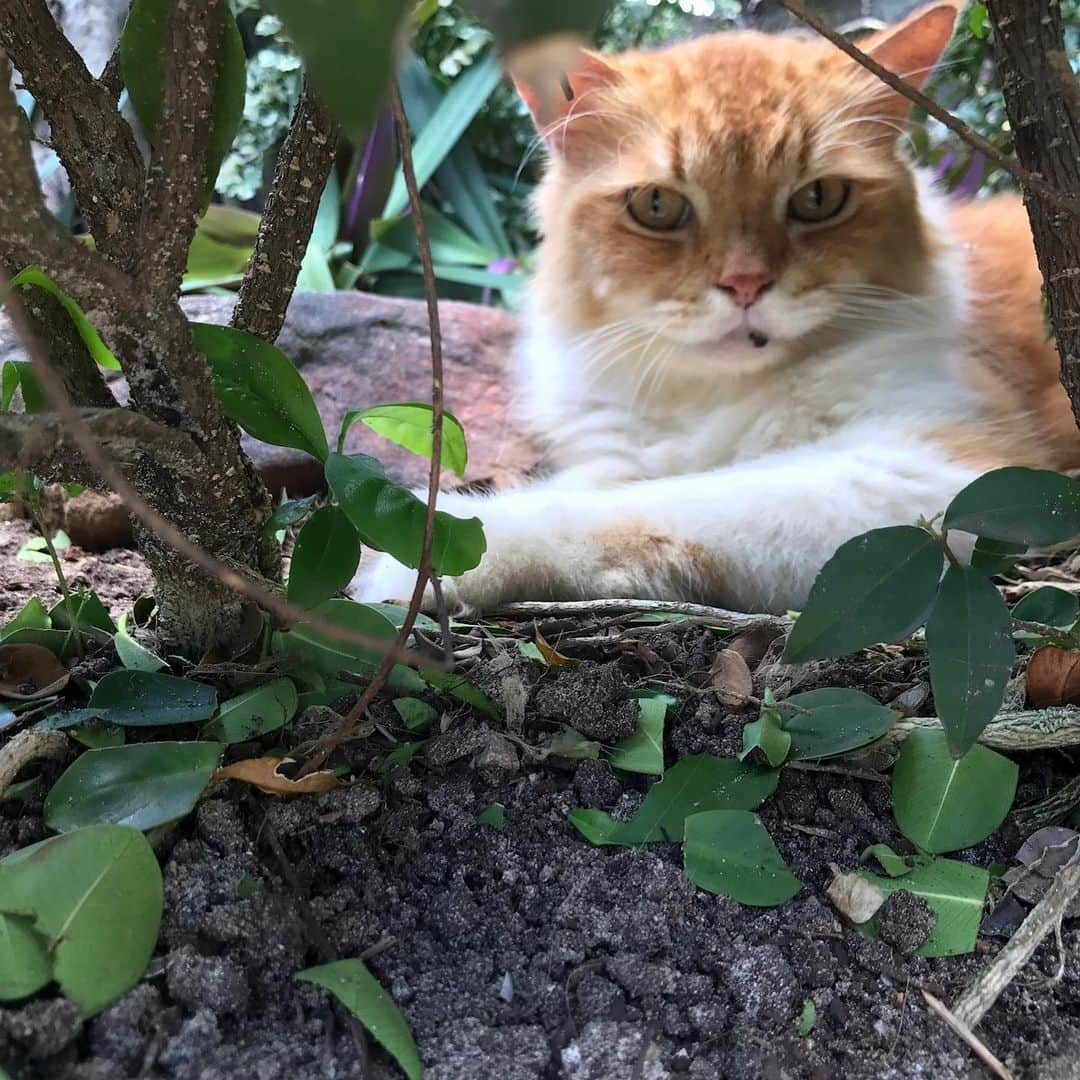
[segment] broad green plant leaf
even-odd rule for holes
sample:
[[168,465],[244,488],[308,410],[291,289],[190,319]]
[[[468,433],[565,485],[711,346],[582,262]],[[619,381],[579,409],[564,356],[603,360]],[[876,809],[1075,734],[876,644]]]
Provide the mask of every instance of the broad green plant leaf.
[[181,288],[182,293],[215,286],[233,285],[241,281],[253,251],[261,216],[251,211],[220,205],[211,205],[200,220],[189,251],[185,275]]
[[974,744],[985,727],[1000,708],[1015,657],[1011,617],[998,589],[979,571],[969,567],[949,566],[926,626],[926,640],[935,705],[954,756],[960,757]]
[[744,810],[713,810],[690,815],[685,820],[684,873],[695,885],[710,892],[728,896],[743,904],[754,906],[775,906],[790,900],[801,888],[801,884],[788,869],[765,828],[751,811]]
[[417,673],[423,681],[436,689],[469,705],[493,719],[501,719],[500,712],[490,698],[470,683],[466,677],[458,673],[451,673],[422,669]]
[[295,976],[302,981],[313,983],[330,991],[364,1026],[385,1049],[394,1057],[409,1080],[420,1080],[423,1070],[418,1051],[403,1015],[398,1007],[360,959],[346,959],[302,971]]
[[22,630],[49,630],[52,626],[51,619],[39,598],[35,596],[30,599],[10,621],[0,628],[0,641],[7,639],[10,635]]
[[1005,573],[1015,564],[1017,557],[1027,551],[1027,544],[1014,544],[979,536],[974,547],[971,558],[971,566],[992,577]]
[[116,634],[117,628],[100,600],[95,593],[87,589],[77,589],[71,593],[70,600],[61,600],[49,612],[53,628],[80,632],[102,642],[109,640]]
[[[375,459],[363,454],[344,455],[331,453],[326,463],[326,477],[330,489],[364,541],[373,547],[387,552],[408,567],[414,568],[419,565],[426,517],[426,505],[407,489],[388,480],[382,467]],[[461,519],[439,510],[435,516],[431,561],[433,569],[441,575],[457,576],[477,566],[487,546],[479,518]]]
[[0,412],[8,410],[16,390],[21,388],[24,411],[28,413],[38,412],[48,408],[48,401],[28,361],[11,360],[4,362],[0,379]]
[[490,805],[477,816],[477,824],[481,825],[485,825],[499,831],[504,827],[505,821],[505,807],[499,803],[495,803]]
[[943,552],[934,537],[914,526],[897,526],[869,531],[843,544],[818,574],[807,602],[788,639],[783,658],[788,663],[844,655],[880,642],[890,641],[910,633],[924,621],[934,598],[943,563]]
[[924,850],[935,854],[963,849],[981,842],[1003,822],[1012,805],[1018,778],[1018,765],[981,744],[974,746],[960,759],[953,757],[942,732],[916,729],[905,739],[893,775],[892,792],[895,818],[904,835]]
[[[366,673],[373,671],[382,659],[382,655],[361,645],[335,639],[303,622],[286,631],[276,632],[273,636],[273,652],[278,655],[299,655],[308,666],[327,676],[336,677],[339,672]],[[343,599],[331,599],[316,607],[313,613],[335,625],[392,644],[397,638],[397,628],[380,612],[370,606]]]
[[897,713],[881,705],[869,695],[853,689],[825,688],[793,695],[778,704],[782,727],[791,739],[789,760],[819,759],[845,753],[873,742],[887,732],[897,717]]
[[215,717],[202,728],[202,736],[226,744],[246,741],[281,728],[296,716],[299,702],[297,690],[291,679],[283,678],[261,685],[223,703]]
[[871,857],[875,858],[887,875],[892,878],[901,877],[911,872],[916,864],[895,852],[888,844],[878,843],[868,847],[860,854],[860,862],[865,862]]
[[263,533],[272,534],[285,529],[298,523],[311,514],[317,508],[321,495],[313,495],[293,500],[287,500],[280,503],[263,527]]
[[[429,207],[424,207],[423,214],[429,246],[434,261],[444,266],[468,266],[485,268],[501,256],[498,251],[475,240],[466,232],[444,215]],[[419,246],[411,216],[405,215],[400,217],[379,219],[371,224],[372,244],[365,253],[360,266],[361,271],[368,274],[381,270],[411,267],[419,261]]]
[[210,367],[216,393],[226,414],[252,436],[270,444],[301,449],[321,461],[326,461],[328,446],[322,422],[308,387],[291,362],[276,346],[242,330],[193,322],[191,329],[197,348],[205,355]]
[[743,747],[738,760],[745,760],[757,751],[764,757],[770,767],[777,768],[786,760],[790,752],[792,740],[791,736],[782,726],[780,714],[776,708],[771,706],[765,706],[760,710],[759,720],[743,725]]
[[605,0],[551,0],[545,3],[525,3],[509,4],[502,0],[470,0],[469,8],[490,25],[503,48],[511,49],[535,40],[555,35],[573,34],[585,40],[591,39],[599,26],[607,5]]
[[634,818],[627,822],[619,822],[604,811],[578,809],[570,812],[569,819],[588,841],[598,845],[636,846],[657,841],[677,842],[683,840],[685,819],[692,814],[709,810],[753,810],[775,791],[779,775],[777,770],[766,770],[734,760],[701,754],[684,757],[665,773],[665,777],[652,787]]
[[[119,57],[125,84],[138,120],[149,142],[155,145],[162,110],[166,67],[171,58],[167,55],[167,21],[174,0],[133,0],[119,41]],[[209,203],[221,164],[231,147],[243,116],[246,88],[246,58],[243,40],[236,22],[227,4],[219,6],[225,22],[222,36],[220,66],[213,107],[207,162],[206,202]]]
[[354,0],[321,0],[316,5],[307,0],[271,0],[266,6],[281,19],[291,40],[306,62],[306,68],[327,106],[355,145],[362,146],[376,109],[385,98],[397,50],[396,36],[412,5],[405,0],[381,0],[377,3],[358,3]]
[[157,672],[166,667],[166,662],[135,640],[127,629],[127,613],[123,613],[119,620],[113,642],[120,660],[124,667],[128,669],[149,672]]
[[1029,593],[1018,602],[1012,610],[1012,618],[1048,625],[1064,629],[1071,627],[1080,615],[1080,602],[1076,596],[1060,588],[1052,586],[1043,586]]
[[1080,482],[1055,472],[1016,467],[1008,467],[993,471],[973,481],[954,498],[946,511],[942,525],[944,530],[960,530],[1001,541],[1032,546],[1044,546],[1059,543],[1080,535]]
[[386,755],[382,759],[375,768],[375,772],[380,775],[386,775],[394,769],[407,767],[415,755],[426,745],[427,739],[420,740],[403,743]]
[[87,748],[93,750],[124,745],[126,741],[125,729],[112,725],[104,725],[96,721],[92,721],[86,726],[70,729],[70,736]]
[[[345,438],[352,424],[358,421],[385,438],[420,456],[430,459],[433,447],[433,407],[429,404],[415,403],[376,406],[366,409],[348,411],[343,418],[337,442],[337,453],[343,453]],[[441,465],[464,477],[467,464],[467,448],[464,430],[458,420],[451,413],[444,413]]]
[[860,875],[887,895],[900,890],[907,891],[925,900],[938,916],[937,923],[927,940],[917,949],[916,954],[923,957],[958,955],[973,952],[977,938],[989,883],[989,875],[986,870],[950,859],[935,858],[900,877],[883,877],[859,870]]
[[360,540],[355,528],[342,510],[336,506],[326,506],[316,511],[305,523],[298,534],[291,558],[287,592],[289,602],[306,609],[311,609],[338,593],[348,585],[356,571],[360,558]]
[[0,1001],[13,1001],[29,996],[47,985],[52,979],[52,961],[47,949],[48,941],[35,931],[30,919],[0,913]]
[[72,727],[93,718],[121,726],[153,726],[200,722],[210,718],[216,706],[216,690],[210,685],[160,673],[123,669],[109,672],[97,683],[86,707],[56,714],[45,719],[38,725],[41,730]]
[[409,730],[425,734],[431,730],[438,721],[439,717],[438,711],[422,700],[410,697],[396,698],[392,704],[405,725]]
[[11,280],[12,286],[27,285],[37,286],[48,292],[56,298],[66,310],[91,356],[101,367],[112,370],[120,370],[120,364],[90,323],[81,307],[61,290],[51,277],[38,266],[29,266],[20,271]]
[[141,831],[122,826],[96,826],[49,839],[17,852],[0,863],[0,913],[32,919],[34,930],[53,944],[52,973],[65,995],[88,1017],[98,1013],[136,984],[146,967],[156,943],[163,902],[162,878],[157,859]]
[[144,831],[186,816],[192,809],[219,763],[225,745],[211,742],[146,742],[129,745],[91,750],[77,758],[54,784],[45,801],[43,814],[46,825],[58,832],[69,833],[95,825],[124,825]]
[[659,775],[664,773],[663,735],[666,716],[670,699],[667,695],[651,697],[643,697],[638,700],[639,716],[635,732],[611,749],[608,759],[612,766],[631,772]]

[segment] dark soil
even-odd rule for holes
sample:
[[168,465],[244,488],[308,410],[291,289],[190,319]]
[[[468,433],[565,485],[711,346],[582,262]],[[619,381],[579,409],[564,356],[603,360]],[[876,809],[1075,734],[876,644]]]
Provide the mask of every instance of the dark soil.
[[[971,1053],[924,1005],[922,987],[950,1002],[1002,945],[1026,909],[995,921],[970,957],[926,960],[910,956],[912,926],[925,929],[926,911],[898,900],[885,920],[895,945],[865,939],[842,925],[823,895],[834,865],[854,867],[866,846],[882,841],[907,850],[891,818],[888,784],[837,772],[788,769],[760,816],[804,889],[777,909],[754,909],[698,890],[682,875],[680,847],[662,844],[642,850],[591,847],[565,819],[580,805],[631,814],[649,785],[646,779],[617,777],[598,760],[527,762],[517,741],[496,736],[468,709],[446,710],[442,730],[408,766],[379,779],[369,766],[391,747],[379,731],[346,747],[358,783],[329,795],[282,801],[231,784],[210,792],[193,816],[160,839],[167,902],[158,952],[139,985],[99,1017],[84,1023],[64,999],[45,996],[0,1011],[0,1062],[13,1079],[116,1080],[126,1077],[282,1080],[400,1075],[373,1040],[365,1067],[345,1015],[319,988],[295,981],[295,972],[329,958],[361,956],[405,1011],[431,1080],[660,1080],[664,1078],[930,1078],[944,1080],[988,1075]],[[733,753],[753,709],[732,712],[689,685],[715,654],[718,639],[706,630],[659,628],[646,634],[646,647],[618,653],[594,645],[576,649],[552,627],[548,639],[586,663],[549,671],[490,640],[470,674],[493,698],[524,689],[530,702],[523,718],[511,707],[511,735],[534,747],[563,723],[584,721],[597,738],[617,737],[625,723],[627,687],[647,677],[666,681],[680,702],[669,714],[666,745],[669,763],[690,752]],[[1080,926],[1065,923],[1065,972],[1056,983],[1057,946],[1047,943],[980,1025],[979,1034],[1018,1076],[1048,1080],[1080,1076]],[[884,701],[920,685],[920,660],[891,653],[824,667],[805,685],[857,685]],[[44,837],[40,801],[61,766],[49,766],[28,803],[0,803],[0,855]],[[1046,754],[1023,761],[1019,804],[1040,800],[1066,773]],[[1021,839],[1010,826],[960,857],[980,863],[1009,860]],[[12,525],[1,525],[0,581],[26,580],[29,565],[10,561]],[[287,737],[298,744],[335,719],[324,710],[309,712]],[[135,557],[114,564],[83,562],[79,570],[99,588]],[[503,830],[477,824],[477,815],[496,801],[506,806]],[[374,710],[385,729],[407,738],[387,701]],[[800,1038],[797,1025],[807,1000],[817,1008],[814,1030]],[[248,745],[232,748],[238,758],[259,750]]]

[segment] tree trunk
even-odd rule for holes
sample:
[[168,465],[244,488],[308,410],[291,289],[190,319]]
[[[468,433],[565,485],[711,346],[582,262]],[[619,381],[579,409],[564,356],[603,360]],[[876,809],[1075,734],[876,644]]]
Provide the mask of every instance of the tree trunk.
[[[1026,169],[1038,174],[1061,193],[1080,196],[1080,83],[1071,69],[1064,45],[1064,26],[1059,0],[986,0],[993,31],[994,52],[1017,156]],[[1048,311],[1061,361],[1061,378],[1080,426],[1080,216],[1029,191],[1024,194],[1045,287]]]

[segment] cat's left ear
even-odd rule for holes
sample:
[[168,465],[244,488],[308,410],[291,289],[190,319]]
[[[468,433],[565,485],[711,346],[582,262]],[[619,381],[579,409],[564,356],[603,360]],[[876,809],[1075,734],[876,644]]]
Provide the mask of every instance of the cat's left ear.
[[[902,21],[860,42],[859,46],[880,64],[916,87],[921,86],[927,79],[951,40],[957,16],[966,0],[939,0],[917,10]],[[901,115],[905,115],[911,108],[910,103],[901,96],[892,94],[888,106]]]

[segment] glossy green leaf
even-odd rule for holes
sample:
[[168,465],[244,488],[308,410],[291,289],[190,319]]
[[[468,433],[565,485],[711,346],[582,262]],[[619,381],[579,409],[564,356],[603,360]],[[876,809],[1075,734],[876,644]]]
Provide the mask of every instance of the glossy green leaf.
[[923,530],[910,526],[898,526],[869,531],[843,544],[818,574],[807,602],[788,639],[783,659],[790,663],[843,655],[880,642],[905,636],[922,624],[934,598],[943,563],[943,552],[935,539]]
[[269,535],[283,530],[298,523],[311,514],[317,509],[322,496],[317,494],[292,500],[284,500],[276,508],[271,516],[263,526],[263,532]]
[[205,354],[211,370],[216,393],[226,414],[251,435],[264,442],[303,450],[322,461],[326,460],[328,446],[322,422],[308,387],[291,362],[276,346],[242,330],[192,322],[191,330],[198,349]]
[[228,744],[246,741],[283,727],[296,715],[298,708],[298,694],[292,679],[284,678],[261,685],[223,703],[216,716],[202,728],[203,737]]
[[817,1017],[816,1007],[812,999],[808,999],[804,1002],[797,1027],[797,1033],[801,1038],[805,1038],[810,1035],[816,1025]]
[[4,640],[10,635],[21,630],[47,630],[51,628],[51,620],[46,610],[37,596],[31,598],[15,616],[0,628],[0,641]]
[[[167,52],[167,22],[172,0],[132,0],[119,45],[121,70],[135,113],[149,142],[155,145],[162,108],[166,65],[171,59]],[[221,164],[231,147],[243,115],[246,87],[246,59],[244,45],[238,26],[227,5],[220,5],[225,22],[222,40],[220,66],[214,101],[207,161],[207,203],[213,190]]]
[[783,729],[791,736],[789,759],[796,760],[824,758],[848,752],[873,742],[884,734],[897,718],[897,713],[881,705],[869,695],[853,689],[824,688],[791,696],[778,704]]
[[52,625],[55,629],[76,630],[102,641],[112,638],[117,633],[117,628],[100,600],[94,592],[88,589],[78,589],[71,592],[70,600],[61,600],[49,612]]
[[162,878],[157,859],[141,831],[121,826],[96,826],[52,838],[16,852],[0,863],[0,912],[32,919],[35,931],[56,944],[52,955],[53,977],[85,1016],[95,1015],[137,983],[149,961],[156,943],[163,902]]
[[866,848],[860,855],[860,861],[865,862],[871,857],[875,858],[881,867],[890,878],[902,877],[910,873],[916,864],[897,854],[888,844],[878,843]]
[[298,534],[291,558],[287,592],[288,601],[299,607],[310,609],[337,594],[348,585],[356,571],[360,558],[360,540],[355,528],[342,510],[336,506],[325,506],[314,513],[307,521]]
[[700,754],[685,757],[668,770],[663,778],[652,787],[634,818],[627,822],[619,822],[604,811],[578,809],[571,812],[568,818],[588,840],[594,844],[633,846],[656,841],[682,841],[684,834],[684,824],[688,815],[709,810],[753,810],[774,792],[780,772],[773,770],[765,770],[734,760]]
[[91,356],[101,367],[112,370],[120,370],[120,364],[90,323],[81,307],[61,290],[51,277],[38,267],[32,266],[23,269],[10,280],[12,285],[32,285],[43,289],[55,297],[66,310]]
[[501,804],[495,803],[490,805],[477,816],[477,824],[488,826],[500,832],[505,825],[505,807]]
[[[326,464],[326,477],[331,490],[361,536],[370,546],[388,552],[405,565],[414,568],[419,565],[426,515],[426,505],[408,490],[386,478],[383,468],[375,459],[362,454],[344,455],[331,453]],[[486,548],[482,525],[478,518],[461,519],[437,510],[435,517],[431,562],[436,572],[448,576],[457,576],[477,566]]]
[[375,772],[380,775],[386,775],[394,769],[407,767],[413,758],[426,744],[426,739],[403,743],[383,757],[376,767]]
[[788,869],[766,830],[754,814],[746,810],[718,810],[690,814],[685,820],[684,873],[697,887],[732,898],[741,903],[754,906],[776,906],[789,900],[801,889],[801,884]]
[[773,768],[778,768],[787,758],[790,752],[792,739],[790,734],[783,728],[779,711],[773,707],[762,707],[758,720],[743,726],[743,745],[738,759],[745,760],[757,752]]
[[996,470],[976,479],[958,494],[947,509],[942,526],[947,530],[960,530],[1001,541],[1032,546],[1043,546],[1059,543],[1080,535],[1080,481],[1049,471],[1015,467]]
[[[384,615],[399,631],[404,624],[407,608],[398,604],[382,602],[371,602],[368,606]],[[440,632],[441,628],[438,622],[425,614],[419,612],[414,621],[414,627],[433,632]]]
[[1027,551],[1027,544],[1014,544],[980,536],[976,541],[971,558],[971,566],[992,577],[1005,573],[1015,564],[1017,557]]
[[953,754],[958,757],[974,744],[981,732],[1000,708],[1015,657],[1011,617],[998,589],[982,573],[969,567],[949,566],[926,626],[926,640],[935,706],[944,728]]
[[[433,411],[431,404],[413,403],[376,406],[366,409],[348,411],[343,418],[338,438],[337,451],[342,454],[346,435],[353,423],[359,421],[383,437],[420,456],[430,459],[433,447],[432,417]],[[444,413],[441,465],[463,477],[467,464],[467,446],[464,431],[459,421],[451,413]]]
[[113,642],[120,660],[125,668],[148,672],[160,671],[167,666],[165,661],[134,639],[127,629],[127,614],[123,613],[119,620]]
[[58,832],[68,833],[94,825],[124,825],[144,831],[186,816],[192,809],[219,763],[225,745],[211,742],[145,742],[136,744],[92,750],[79,756],[54,784],[45,801],[43,814],[46,825]]
[[217,285],[231,285],[241,280],[253,252],[261,215],[252,212],[222,205],[211,205],[200,220],[189,251],[187,265],[181,291],[186,292]]
[[35,931],[30,919],[12,915],[0,914],[0,1001],[13,1001],[29,996],[48,984],[52,979],[52,961],[47,949],[47,940]]
[[899,890],[907,891],[923,899],[938,914],[937,922],[927,940],[917,949],[916,954],[923,957],[958,955],[973,952],[977,938],[989,883],[989,875],[986,870],[950,859],[934,858],[901,877],[883,877],[860,870],[860,875],[887,895]]
[[305,60],[307,70],[330,111],[338,120],[355,145],[363,145],[376,108],[385,98],[395,56],[397,31],[413,5],[405,0],[382,0],[378,3],[357,3],[353,0],[321,0],[316,5],[307,0],[270,0],[267,6],[282,20],[291,40]]
[[632,772],[657,775],[664,773],[663,736],[669,698],[665,696],[643,697],[638,700],[639,716],[635,731],[611,750],[608,759],[611,766]]
[[394,699],[392,704],[405,725],[408,729],[425,734],[431,730],[438,721],[439,717],[438,711],[425,702],[417,698],[405,697]]
[[103,724],[97,721],[92,721],[84,726],[69,729],[70,736],[82,745],[92,750],[125,745],[126,740],[125,730],[119,726]]
[[606,0],[548,0],[544,3],[521,3],[509,4],[502,0],[470,0],[469,7],[493,29],[502,47],[507,49],[553,35],[574,34],[586,41],[590,40],[599,27],[607,5]]
[[24,411],[28,413],[38,412],[48,408],[48,401],[28,361],[10,360],[3,363],[0,378],[0,411],[7,411],[16,390],[21,388]]
[[[339,672],[366,673],[373,671],[381,661],[382,655],[362,645],[336,639],[304,623],[299,623],[289,630],[276,632],[273,636],[273,651],[279,655],[298,655],[310,666],[326,676],[336,676]],[[397,628],[381,613],[370,606],[343,599],[331,599],[319,605],[313,613],[335,625],[390,644],[397,640]]]
[[493,702],[481,691],[470,683],[466,676],[453,672],[444,672],[422,669],[417,673],[428,685],[469,705],[493,719],[501,719],[501,714]]
[[216,705],[216,690],[210,685],[160,673],[123,669],[109,672],[97,683],[86,707],[49,716],[38,725],[42,730],[71,727],[93,718],[121,726],[152,726],[200,722],[210,718]]
[[333,993],[395,1059],[410,1080],[420,1080],[423,1070],[416,1046],[403,1015],[393,1000],[380,985],[360,959],[346,959],[301,971],[296,977],[323,987]]
[[1043,586],[1029,593],[1016,604],[1012,611],[1012,618],[1048,625],[1059,628],[1070,628],[1080,615],[1080,602],[1075,595],[1060,588],[1052,586]]
[[[433,260],[444,266],[459,266],[486,267],[500,256],[498,251],[475,240],[446,216],[429,207],[425,207],[423,213],[429,245]],[[371,230],[373,243],[365,252],[360,269],[368,275],[383,269],[403,268],[413,265],[419,258],[419,246],[411,215],[393,218],[383,218],[372,223]]]
[[941,853],[963,849],[981,842],[1003,822],[1012,805],[1018,778],[1018,766],[1007,758],[981,745],[974,746],[960,759],[953,758],[942,732],[915,729],[905,740],[893,774],[893,804],[897,823],[906,836],[926,852]]

